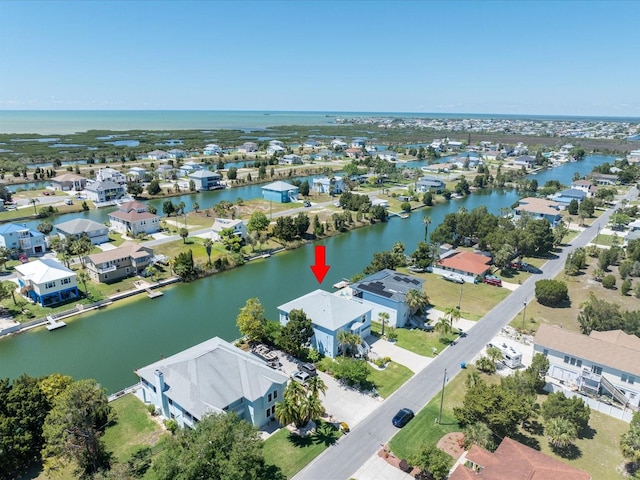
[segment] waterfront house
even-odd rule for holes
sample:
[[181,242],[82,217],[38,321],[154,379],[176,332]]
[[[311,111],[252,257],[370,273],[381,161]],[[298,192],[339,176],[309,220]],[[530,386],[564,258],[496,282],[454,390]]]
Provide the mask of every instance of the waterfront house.
[[447,138],[446,145],[447,149],[450,151],[456,151],[462,149],[464,142],[460,141],[448,140]]
[[533,169],[535,166],[536,162],[534,157],[529,155],[524,155],[516,158],[515,158],[513,162],[514,166],[518,167],[522,167],[523,166],[528,169]]
[[161,164],[163,165],[159,165],[156,171],[160,178],[164,180],[173,179],[175,175],[176,171],[175,167],[171,165],[167,164]]
[[87,219],[77,218],[72,220],[54,225],[58,236],[63,240],[68,238],[72,240],[78,239],[83,235],[87,235],[93,245],[103,244],[101,243],[109,242],[108,227],[103,224]]
[[627,156],[627,161],[630,163],[640,163],[640,149],[636,150],[634,150],[630,152]]
[[313,139],[307,139],[303,144],[303,148],[309,148],[314,149],[319,147],[320,146],[319,142]]
[[104,182],[109,181],[120,185],[124,185],[127,181],[126,176],[119,171],[112,168],[100,168],[96,174],[96,182]]
[[152,249],[133,242],[125,242],[117,248],[86,256],[85,263],[89,277],[94,281],[98,283],[111,283],[131,276],[140,274],[150,263],[153,256],[153,251]]
[[149,181],[151,177],[149,173],[145,168],[139,167],[133,167],[129,169],[126,175],[127,181],[140,182],[144,182]]
[[216,241],[220,241],[220,231],[227,229],[233,229],[233,234],[243,239],[246,237],[247,233],[246,227],[243,221],[239,219],[216,218],[212,227],[212,240]]
[[280,323],[284,326],[288,323],[291,310],[303,310],[312,323],[313,333],[311,340],[311,346],[322,354],[334,358],[340,354],[342,348],[338,341],[338,335],[340,331],[346,331],[353,334],[358,334],[363,339],[370,335],[371,323],[371,307],[355,301],[318,289],[278,307]]
[[218,337],[215,337],[188,349],[139,369],[135,373],[140,379],[140,388],[136,394],[145,403],[155,405],[157,410],[166,419],[174,419],[180,427],[192,427],[207,414],[233,412],[259,429],[274,419],[276,403],[283,401],[284,390],[289,380],[288,376],[267,366],[265,362],[254,355],[243,351]]
[[184,150],[178,149],[172,149],[167,152],[169,158],[174,159],[181,159],[186,157],[186,153]]
[[79,293],[76,280],[76,274],[61,263],[54,259],[41,259],[34,261],[19,265],[15,267],[17,278],[21,293],[40,305],[44,307],[52,306],[79,298]]
[[187,176],[192,173],[199,171],[204,170],[205,164],[192,161],[188,161],[179,167],[179,176]]
[[492,452],[474,444],[458,461],[455,468],[448,478],[450,480],[513,480],[517,479],[548,480],[562,479],[567,480],[591,480],[591,475],[570,465],[514,440],[505,436],[496,450]]
[[203,191],[212,190],[222,188],[224,188],[224,184],[221,183],[222,176],[221,174],[212,172],[208,170],[198,170],[188,174],[188,178],[194,182],[196,190]]
[[579,190],[585,192],[589,198],[594,196],[597,191],[596,187],[595,187],[591,181],[581,179],[573,181],[571,185],[571,189]]
[[205,154],[203,155],[217,155],[223,152],[220,146],[216,144],[207,144],[204,149],[203,153]]
[[396,162],[398,158],[398,154],[394,151],[388,150],[384,150],[386,151],[379,151],[374,152],[376,157],[380,158],[379,159],[391,162]]
[[476,283],[478,278],[482,278],[489,272],[492,259],[487,256],[468,251],[463,251],[456,250],[449,251],[447,256],[439,260],[432,268],[433,273],[448,277],[452,275],[462,278],[466,283]]
[[159,231],[159,224],[160,218],[158,215],[150,213],[146,204],[135,201],[121,203],[116,211],[110,213],[109,217],[111,229],[117,232],[131,237],[135,237],[140,234],[151,234]]
[[339,150],[343,150],[347,148],[348,144],[344,141],[341,139],[336,138],[331,141],[331,148],[335,150],[337,149]]
[[612,186],[616,185],[619,181],[617,175],[607,174],[596,173],[592,173],[590,176],[593,181],[596,185],[603,186]]
[[278,202],[279,203],[287,203],[293,201],[298,201],[299,187],[280,181],[277,181],[262,187],[262,193],[265,200]]
[[267,147],[266,151],[267,155],[280,155],[284,154],[285,150],[286,149],[282,146],[277,144],[271,143],[267,146]]
[[312,190],[318,193],[335,194],[340,194],[344,192],[345,188],[344,178],[339,176],[335,177],[327,177],[317,178],[313,179],[312,184]]
[[115,201],[123,197],[125,193],[125,189],[123,185],[120,185],[111,181],[96,181],[86,186],[85,191],[87,198],[97,203],[103,203]]
[[527,197],[520,200],[518,205],[514,209],[514,214],[516,218],[526,215],[534,219],[546,219],[550,223],[552,227],[555,227],[561,219],[560,208],[560,204],[554,201],[542,198],[534,197]]
[[637,409],[640,405],[640,338],[634,335],[627,334],[620,330],[602,331],[593,331],[588,335],[541,323],[534,338],[534,352],[543,354],[549,361],[548,376],[562,383],[569,389],[588,395],[596,396],[605,393],[612,397],[623,406]]
[[10,250],[20,251],[30,256],[35,255],[39,255],[45,253],[46,247],[45,236],[39,231],[30,229],[25,225],[9,223],[0,225],[0,247],[4,247]]
[[440,178],[433,176],[424,176],[417,181],[416,188],[416,192],[420,193],[431,192],[436,193],[440,193],[445,189],[445,184]]
[[350,148],[361,150],[364,146],[365,148],[366,143],[365,139],[359,138],[353,138],[350,144]]
[[371,314],[374,319],[378,318],[379,313],[389,313],[388,325],[395,327],[402,327],[406,326],[410,316],[410,310],[406,300],[407,293],[412,290],[422,291],[425,280],[420,278],[388,269],[384,269],[369,276],[351,285],[352,297],[373,309]]
[[83,176],[71,173],[67,173],[51,178],[51,184],[54,190],[67,191],[80,191],[85,188],[87,183],[87,179]]
[[303,164],[303,161],[301,156],[296,154],[288,154],[283,156],[278,160],[278,164],[283,165],[299,165]]
[[563,205],[569,205],[573,199],[580,203],[583,199],[587,197],[587,193],[582,190],[575,189],[571,188],[559,192],[552,196],[553,200]]
[[162,150],[155,150],[147,153],[147,157],[148,159],[158,161],[156,160],[161,160],[170,158],[169,154],[166,152]]
[[257,143],[253,142],[246,142],[238,148],[238,152],[241,153],[251,153],[256,152],[258,151],[258,147]]

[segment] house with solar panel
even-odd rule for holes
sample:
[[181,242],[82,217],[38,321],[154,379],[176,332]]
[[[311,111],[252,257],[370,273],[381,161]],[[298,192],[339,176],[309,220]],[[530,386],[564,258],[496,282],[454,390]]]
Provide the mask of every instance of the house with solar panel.
[[[280,325],[286,325],[289,320],[289,315],[292,310],[302,310],[312,322],[313,334],[311,341],[311,346],[320,353],[333,359],[340,354],[342,346],[338,340],[338,335],[341,330],[358,335],[363,339],[370,335],[371,325],[371,306],[318,289],[278,307]],[[368,346],[364,343],[357,348],[361,354],[367,353]]]
[[388,325],[392,327],[405,327],[409,321],[410,310],[406,301],[406,295],[411,290],[417,290],[422,292],[425,280],[417,277],[401,273],[389,269],[385,269],[368,276],[360,281],[350,285],[353,299],[371,308],[373,318],[378,318],[379,313],[389,313]]

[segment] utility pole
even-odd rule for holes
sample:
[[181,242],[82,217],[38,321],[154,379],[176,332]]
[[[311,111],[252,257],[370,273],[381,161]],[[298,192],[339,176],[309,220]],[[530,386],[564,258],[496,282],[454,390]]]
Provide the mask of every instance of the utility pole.
[[524,309],[523,307],[522,325],[522,330],[524,334],[525,326],[525,320],[527,303],[525,298],[525,300],[523,303]]
[[462,283],[460,289],[459,297],[459,301],[457,307],[457,308],[460,312],[461,306],[461,300],[463,289],[464,283]]
[[443,378],[443,383],[441,393],[441,400],[440,404],[439,415],[437,421],[438,425],[439,424],[441,423],[442,411],[443,407],[444,393],[447,375],[447,371],[445,368]]

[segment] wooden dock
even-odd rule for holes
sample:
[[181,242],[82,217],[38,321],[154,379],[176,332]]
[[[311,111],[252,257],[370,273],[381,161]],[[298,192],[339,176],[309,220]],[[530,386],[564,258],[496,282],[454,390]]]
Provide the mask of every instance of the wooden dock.
[[152,299],[155,298],[163,296],[163,292],[159,291],[152,291],[152,290],[148,288],[144,290],[148,293],[148,297]]
[[66,326],[66,323],[62,321],[56,321],[50,314],[47,318],[48,325],[46,325],[46,328],[50,331]]

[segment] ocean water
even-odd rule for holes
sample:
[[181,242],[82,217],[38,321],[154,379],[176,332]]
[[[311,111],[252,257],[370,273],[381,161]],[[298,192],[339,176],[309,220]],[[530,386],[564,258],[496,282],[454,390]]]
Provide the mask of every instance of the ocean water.
[[430,113],[392,112],[328,112],[276,111],[183,111],[179,110],[137,111],[132,110],[120,111],[6,111],[0,111],[0,133],[22,134],[63,135],[91,130],[125,131],[130,130],[174,130],[185,129],[208,130],[233,129],[250,131],[263,129],[274,126],[287,125],[318,126],[335,124],[335,118],[378,117],[423,118],[448,118],[455,119],[474,118],[481,119],[583,121],[640,122],[640,118],[612,117],[587,117],[524,115]]

